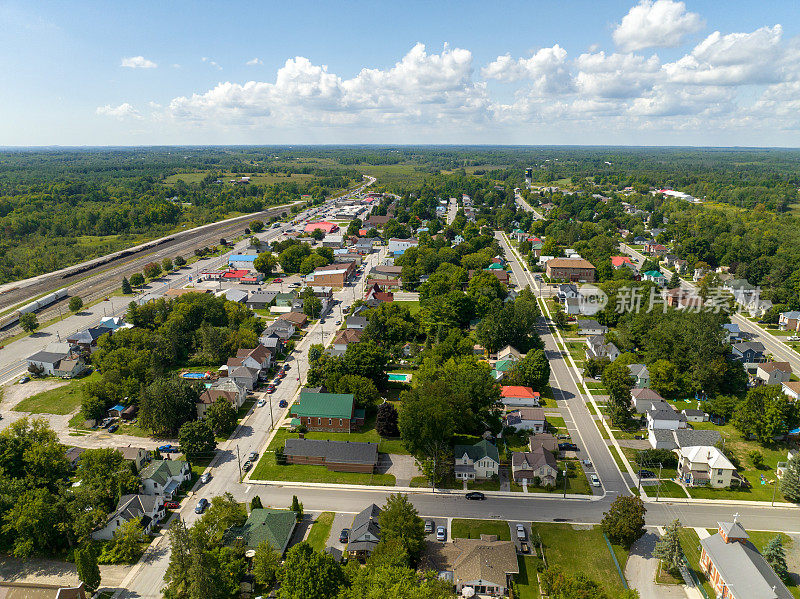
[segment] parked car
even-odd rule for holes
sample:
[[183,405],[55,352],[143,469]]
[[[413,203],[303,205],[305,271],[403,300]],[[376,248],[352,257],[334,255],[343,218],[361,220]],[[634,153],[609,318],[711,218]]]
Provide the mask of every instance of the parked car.
[[180,449],[176,446],[172,446],[171,444],[168,444],[157,447],[158,451],[162,453],[177,453]]
[[272,384],[267,385],[266,390],[267,393],[270,394],[274,393],[276,390],[276,389],[275,385],[271,383]]
[[518,539],[522,540],[526,539],[526,531],[524,525],[520,524],[516,524],[516,535]]
[[209,473],[203,473],[200,478],[200,482],[203,484],[207,484],[211,479],[211,474]]
[[597,475],[593,474],[590,477],[591,482],[594,487],[600,487],[601,485],[600,480]]
[[283,279],[281,278],[276,278],[272,281],[275,283],[283,283]]
[[436,537],[437,541],[446,541],[447,535],[446,530],[444,526],[438,526],[436,530]]
[[787,338],[790,341],[800,341],[800,336],[794,335]]
[[568,440],[570,439],[570,435],[568,434],[558,434],[557,437],[557,439],[562,440]]
[[164,507],[168,509],[178,509],[180,508],[180,504],[178,502],[170,501],[164,503]]
[[108,432],[110,433],[114,433],[117,429],[118,431],[119,426],[118,424],[113,424],[108,428]]
[[249,460],[247,460],[242,467],[245,472],[249,471],[250,470],[252,466],[252,462]]
[[576,444],[572,443],[559,443],[558,445],[558,449],[562,451],[578,451],[578,448]]
[[426,520],[425,523],[424,532],[427,534],[433,533],[435,524],[433,520]]
[[646,470],[642,469],[644,470],[640,470],[638,474],[639,478],[655,478],[656,476],[654,472],[650,470]]
[[525,541],[521,541],[520,546],[520,551],[525,554],[530,553],[530,549],[528,543]]
[[482,492],[474,491],[473,492],[469,492],[465,495],[466,499],[471,500],[483,500],[486,498],[485,496]]
[[257,460],[259,455],[256,451],[250,451],[248,455],[248,460],[252,462],[253,461]]
[[280,408],[284,408],[287,407],[288,403],[286,400],[280,400],[279,402],[279,406]]
[[301,284],[296,282],[289,285],[289,288],[298,288],[302,285]]
[[347,543],[349,540],[349,536],[350,530],[347,528],[345,528],[340,531],[339,540],[340,543]]
[[262,407],[266,404],[266,400],[262,398],[263,399],[259,399],[257,403],[257,407]]
[[24,384],[30,381],[30,377],[28,376],[23,376],[23,377],[19,379],[18,383],[20,384]]
[[200,514],[202,514],[208,505],[208,500],[205,498],[201,498],[198,502],[195,508],[195,513]]
[[336,326],[341,325],[341,319],[337,319],[335,322]]

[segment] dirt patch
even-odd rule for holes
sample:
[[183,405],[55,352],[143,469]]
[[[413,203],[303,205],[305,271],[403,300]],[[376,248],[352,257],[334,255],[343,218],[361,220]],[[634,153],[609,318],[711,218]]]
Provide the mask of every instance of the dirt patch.
[[[9,582],[43,584],[70,584],[77,585],[79,581],[74,564],[59,560],[38,558],[24,559],[9,557],[0,557],[0,580]],[[116,587],[120,584],[133,566],[127,565],[100,565],[102,586]]]
[[0,402],[4,409],[12,409],[11,406],[15,406],[21,401],[42,392],[64,386],[69,384],[69,382],[60,380],[33,380],[24,384],[8,384],[1,389],[2,393],[2,398]]

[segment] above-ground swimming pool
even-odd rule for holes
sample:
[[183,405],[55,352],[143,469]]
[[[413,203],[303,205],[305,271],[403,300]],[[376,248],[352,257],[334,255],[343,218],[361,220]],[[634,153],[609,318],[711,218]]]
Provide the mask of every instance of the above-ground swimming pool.
[[394,382],[405,382],[405,383],[409,382],[411,378],[411,374],[399,374],[395,373],[395,374],[390,373],[388,376],[388,380]]
[[182,379],[183,378],[190,379],[204,379],[209,377],[206,373],[194,372],[186,372],[181,374]]

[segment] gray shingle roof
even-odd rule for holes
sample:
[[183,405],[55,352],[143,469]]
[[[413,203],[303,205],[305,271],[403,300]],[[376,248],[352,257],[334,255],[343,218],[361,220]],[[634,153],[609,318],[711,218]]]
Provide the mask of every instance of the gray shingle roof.
[[377,460],[377,443],[322,440],[301,439],[286,439],[284,450],[285,455],[312,457],[322,457],[331,462],[363,464],[375,464]]
[[40,351],[32,355],[27,358],[27,361],[44,363],[51,364],[55,364],[61,360],[61,359],[65,358],[67,354],[56,353],[44,351]]

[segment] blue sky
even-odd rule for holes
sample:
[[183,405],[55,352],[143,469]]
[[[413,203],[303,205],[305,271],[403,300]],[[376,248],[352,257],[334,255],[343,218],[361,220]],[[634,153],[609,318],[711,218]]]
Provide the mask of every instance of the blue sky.
[[176,2],[0,2],[0,145],[127,145],[247,143],[439,143],[799,146],[800,140],[800,11],[796,2],[603,1],[453,2]]

